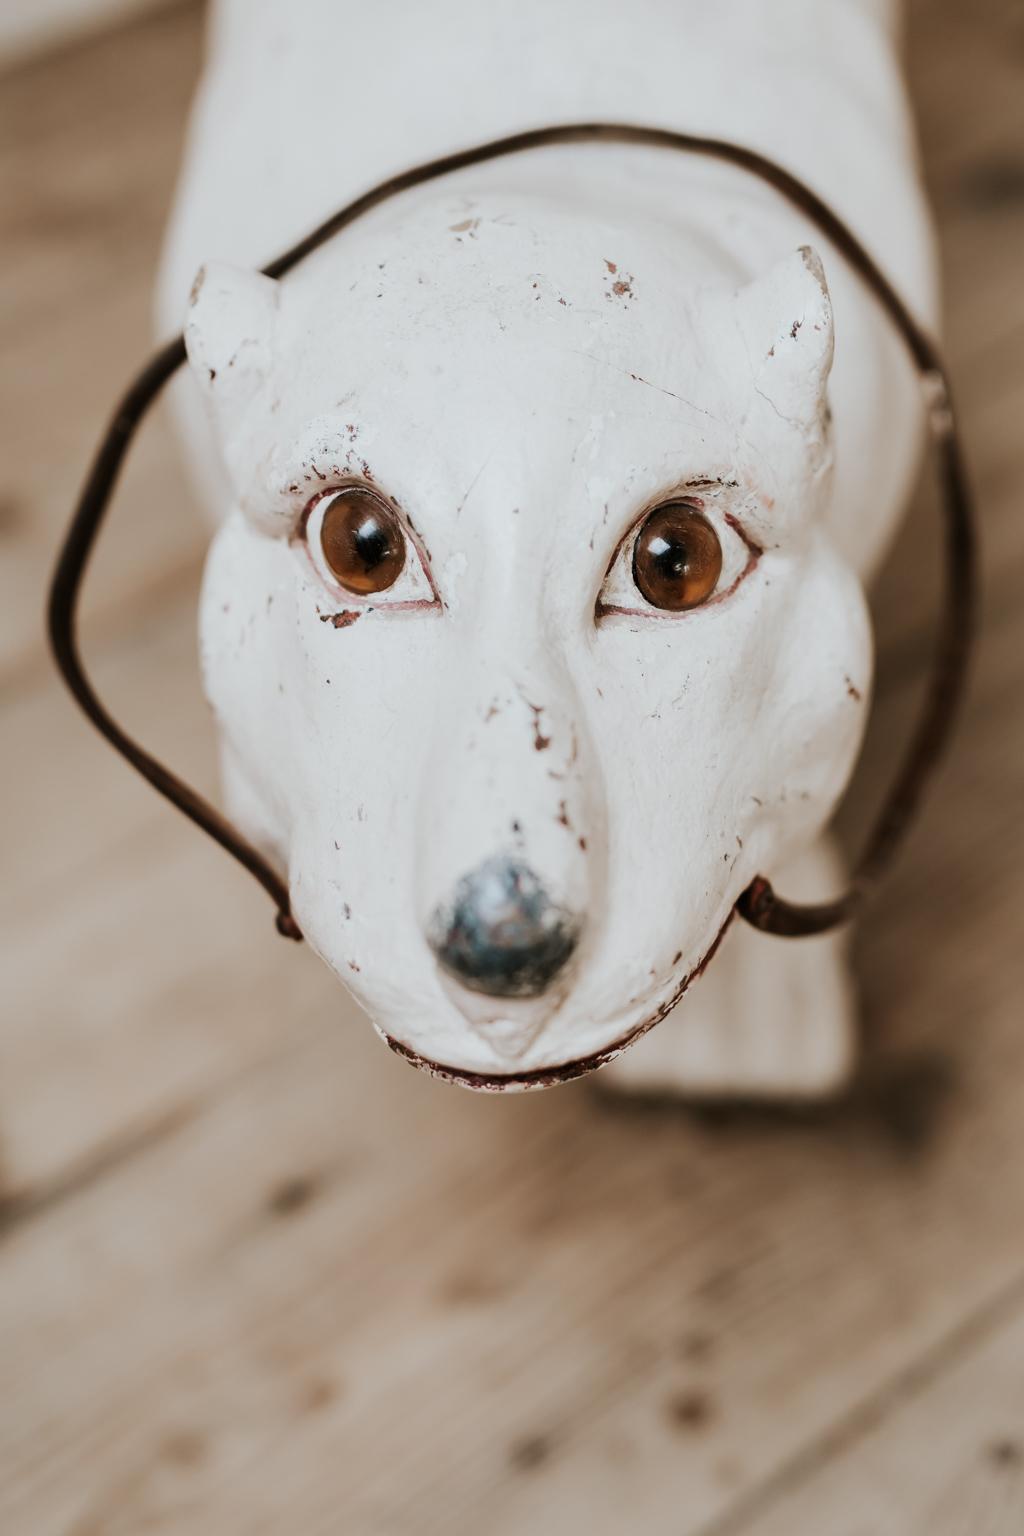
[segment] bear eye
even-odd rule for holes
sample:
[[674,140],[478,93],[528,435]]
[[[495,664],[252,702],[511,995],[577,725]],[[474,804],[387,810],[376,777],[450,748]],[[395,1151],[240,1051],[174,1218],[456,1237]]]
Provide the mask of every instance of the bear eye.
[[357,608],[419,609],[440,606],[439,596],[430,574],[428,559],[416,536],[394,504],[364,484],[351,483],[324,490],[307,506],[300,525],[299,538],[324,587],[336,599],[355,598]]
[[374,494],[360,487],[351,487],[324,498],[317,529],[320,548],[324,561],[334,579],[349,592],[362,596],[381,593],[393,587],[401,574],[407,559],[406,537],[396,514]]
[[673,612],[690,610],[703,604],[715,591],[722,571],[723,553],[718,536],[711,524],[696,508],[684,501],[672,501],[656,508],[643,520],[635,536],[632,559],[633,580],[644,599],[656,608]]
[[676,494],[643,513],[625,533],[608,567],[596,606],[596,620],[615,614],[639,618],[671,618],[729,598],[755,567],[763,551],[745,531],[738,518],[716,501],[714,519],[704,511],[705,500]]

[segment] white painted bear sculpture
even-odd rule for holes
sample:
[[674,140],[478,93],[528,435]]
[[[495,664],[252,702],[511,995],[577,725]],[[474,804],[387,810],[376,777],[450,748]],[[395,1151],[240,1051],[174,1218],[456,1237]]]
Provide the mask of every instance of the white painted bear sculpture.
[[161,323],[185,330],[192,371],[178,402],[216,531],[200,612],[205,684],[220,727],[227,809],[287,876],[301,931],[399,1051],[472,1087],[542,1085],[614,1059],[619,1083],[692,1093],[819,1095],[843,1084],[853,1061],[854,1015],[841,938],[775,940],[729,920],[739,893],[762,871],[789,897],[828,896],[843,878],[822,834],[855,762],[871,691],[871,639],[862,585],[883,554],[907,496],[920,444],[919,390],[898,339],[842,260],[770,186],[736,169],[664,149],[606,145],[545,147],[435,180],[359,220],[278,284],[254,270],[358,192],[410,164],[518,129],[574,120],[630,121],[728,138],[783,163],[835,205],[925,324],[934,322],[933,261],[887,6],[873,0],[577,0],[351,4],[349,0],[224,0],[213,10],[210,52],[161,282]]

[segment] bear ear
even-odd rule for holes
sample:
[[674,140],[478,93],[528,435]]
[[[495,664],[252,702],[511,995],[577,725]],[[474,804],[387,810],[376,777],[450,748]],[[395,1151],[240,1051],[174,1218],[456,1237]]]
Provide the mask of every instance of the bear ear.
[[255,271],[212,262],[201,268],[192,287],[184,335],[189,361],[205,395],[217,409],[223,404],[245,405],[269,377],[273,360],[274,338],[280,290],[277,282]]
[[735,299],[735,319],[750,359],[756,388],[784,418],[799,426],[812,426],[820,422],[825,404],[825,391],[833,357],[834,341],[832,307],[821,259],[811,247],[805,245],[739,291]]

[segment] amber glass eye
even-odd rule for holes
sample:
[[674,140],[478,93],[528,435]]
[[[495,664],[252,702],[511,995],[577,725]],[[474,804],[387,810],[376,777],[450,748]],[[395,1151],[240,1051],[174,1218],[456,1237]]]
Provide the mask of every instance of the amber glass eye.
[[690,504],[681,501],[667,503],[653,510],[640,526],[633,551],[633,576],[636,586],[647,601],[661,610],[682,611],[699,606],[711,596],[718,582],[722,567],[722,550],[718,537],[708,520]]
[[356,594],[365,595],[383,592],[396,582],[404,567],[406,558],[406,541],[398,517],[373,494],[357,486],[339,492],[329,499],[320,523],[319,539],[324,558],[333,576],[343,587]]

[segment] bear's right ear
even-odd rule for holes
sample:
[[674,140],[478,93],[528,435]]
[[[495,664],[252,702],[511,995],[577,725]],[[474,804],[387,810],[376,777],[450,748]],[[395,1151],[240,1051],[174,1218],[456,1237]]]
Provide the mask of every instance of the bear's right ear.
[[223,409],[242,408],[256,393],[271,373],[280,288],[278,283],[260,273],[222,263],[210,263],[201,268],[192,287],[184,336],[190,364],[207,398],[219,414]]

